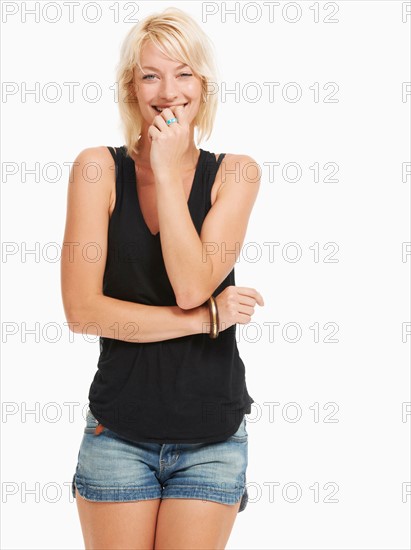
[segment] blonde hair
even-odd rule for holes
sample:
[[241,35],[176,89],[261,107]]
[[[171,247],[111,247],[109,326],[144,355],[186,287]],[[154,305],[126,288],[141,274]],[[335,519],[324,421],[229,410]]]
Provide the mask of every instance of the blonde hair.
[[204,138],[208,139],[212,131],[218,105],[218,97],[214,87],[217,82],[217,69],[214,62],[213,51],[213,44],[193,18],[183,11],[177,8],[170,7],[161,12],[150,15],[132,27],[126,36],[120,50],[120,60],[116,70],[116,77],[118,84],[118,95],[120,116],[128,155],[132,151],[137,152],[137,143],[141,133],[143,120],[133,87],[134,76],[133,72],[136,65],[141,69],[141,51],[146,42],[150,40],[166,55],[189,66],[196,75],[202,79],[202,102],[193,123],[198,129],[198,143]]

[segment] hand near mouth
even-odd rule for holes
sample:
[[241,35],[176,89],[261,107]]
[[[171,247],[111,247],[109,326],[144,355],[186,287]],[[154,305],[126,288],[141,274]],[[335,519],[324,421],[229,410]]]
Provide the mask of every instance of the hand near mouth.
[[[153,122],[148,129],[148,136],[151,141],[150,158],[151,167],[155,175],[174,173],[180,173],[181,163],[184,153],[187,149],[189,144],[189,126],[184,106],[181,105],[170,108],[166,108],[154,118]],[[176,117],[178,122],[173,122],[168,125],[166,121]]]

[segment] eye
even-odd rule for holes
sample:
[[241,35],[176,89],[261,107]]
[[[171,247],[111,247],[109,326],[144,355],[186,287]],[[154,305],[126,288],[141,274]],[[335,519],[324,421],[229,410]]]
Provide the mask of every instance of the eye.
[[180,77],[181,76],[192,76],[192,74],[190,73],[181,73]]
[[153,74],[150,74],[143,76],[143,80],[145,79],[150,80],[151,78],[149,77],[155,77],[155,75]]

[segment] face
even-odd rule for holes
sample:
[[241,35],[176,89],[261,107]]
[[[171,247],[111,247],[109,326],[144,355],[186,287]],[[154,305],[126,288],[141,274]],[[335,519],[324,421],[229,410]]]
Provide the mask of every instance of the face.
[[155,116],[159,114],[160,108],[181,105],[187,110],[187,119],[190,125],[197,115],[201,102],[202,92],[201,79],[194,74],[190,67],[167,57],[150,41],[143,46],[141,54],[141,65],[144,72],[141,72],[137,65],[134,69],[134,88],[143,119],[147,126],[151,125]]

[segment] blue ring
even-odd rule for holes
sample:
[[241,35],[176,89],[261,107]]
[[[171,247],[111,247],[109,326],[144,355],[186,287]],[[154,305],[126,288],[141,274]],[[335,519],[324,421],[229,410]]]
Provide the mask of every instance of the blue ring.
[[178,122],[177,118],[174,117],[166,121],[167,125],[169,125],[174,122]]

